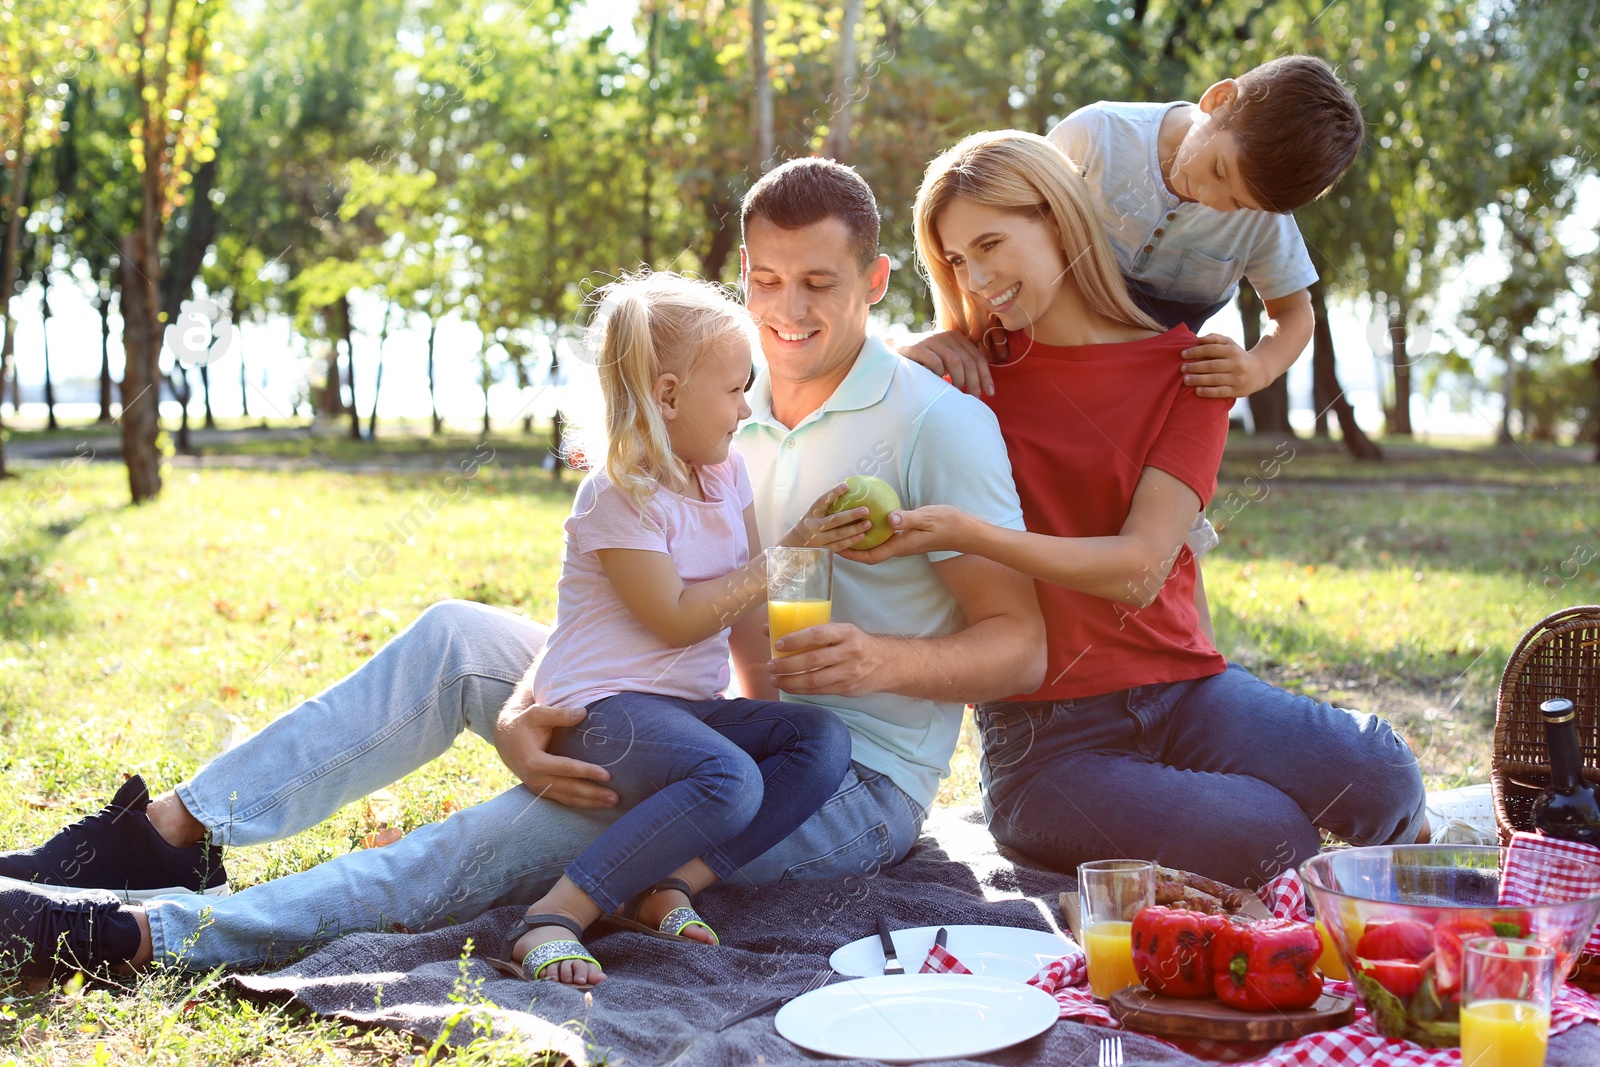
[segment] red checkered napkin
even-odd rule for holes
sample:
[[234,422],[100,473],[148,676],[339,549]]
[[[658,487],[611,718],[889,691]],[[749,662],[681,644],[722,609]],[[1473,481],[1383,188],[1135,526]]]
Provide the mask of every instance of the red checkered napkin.
[[1290,867],[1257,891],[1257,895],[1273,917],[1295,921],[1309,921],[1310,917],[1306,906],[1306,894],[1302,883],[1296,871]]
[[[1075,944],[1071,951],[1052,961],[1027,982],[1052,996],[1058,1003],[1060,1019],[1073,1018],[1114,1027],[1118,1025],[1106,1006],[1094,1002],[1087,986],[1086,956]],[[943,973],[968,974],[973,973],[943,946],[934,945],[918,973]]]
[[[1563,840],[1529,832],[1516,832],[1506,853],[1500,885],[1500,902],[1502,906],[1524,907],[1553,901],[1572,900],[1600,894],[1600,872],[1587,870],[1580,872],[1571,868],[1554,868],[1539,861],[1551,857],[1565,857],[1600,865],[1600,849],[1577,842]],[[1600,929],[1592,933],[1585,947],[1585,953],[1600,953]]]
[[918,973],[963,974],[973,973],[966,967],[942,945],[934,944]]

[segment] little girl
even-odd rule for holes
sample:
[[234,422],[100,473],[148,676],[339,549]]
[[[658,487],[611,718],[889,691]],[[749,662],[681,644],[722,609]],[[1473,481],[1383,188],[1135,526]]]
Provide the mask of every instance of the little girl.
[[[575,860],[507,936],[502,955],[520,963],[525,976],[589,987],[604,978],[599,964],[576,938],[604,913],[619,913],[629,927],[716,945],[716,936],[690,907],[689,895],[733,873],[794,831],[832,795],[850,765],[850,733],[831,711],[801,704],[721,697],[729,681],[729,626],[765,602],[765,567],[752,510],[752,490],[742,458],[731,448],[736,428],[751,412],[744,399],[756,337],[748,313],[714,286],[662,271],[622,279],[598,293],[613,310],[599,329],[599,374],[605,400],[606,456],[580,485],[568,521],[555,629],[531,671],[536,702],[549,706],[584,706],[588,714],[581,726],[557,732],[552,752],[605,765],[627,811]],[[827,516],[826,509],[846,487],[824,494],[780,545],[842,549],[869,529],[865,507]]]

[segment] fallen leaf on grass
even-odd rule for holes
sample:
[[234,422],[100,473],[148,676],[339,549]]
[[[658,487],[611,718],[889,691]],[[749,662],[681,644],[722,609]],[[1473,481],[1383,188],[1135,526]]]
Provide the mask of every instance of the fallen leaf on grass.
[[61,807],[61,803],[44,797],[29,794],[23,797],[24,804],[29,808],[38,809],[51,809]]
[[394,827],[386,827],[365,835],[363,839],[363,848],[379,848],[395,843],[403,838],[404,832]]

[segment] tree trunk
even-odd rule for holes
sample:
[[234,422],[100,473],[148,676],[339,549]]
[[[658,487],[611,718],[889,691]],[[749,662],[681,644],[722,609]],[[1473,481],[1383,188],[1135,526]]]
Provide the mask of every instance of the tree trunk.
[[763,174],[770,168],[774,151],[774,129],[772,89],[765,48],[766,22],[766,0],[751,0],[751,40],[750,49],[751,79],[755,87],[752,102],[752,132],[754,173]]
[[1411,382],[1411,364],[1407,346],[1407,308],[1404,298],[1390,302],[1389,334],[1395,395],[1393,408],[1386,412],[1386,435],[1409,437],[1413,433],[1410,416]]
[[156,446],[159,429],[158,408],[159,386],[158,360],[159,324],[153,280],[143,273],[151,258],[146,251],[146,230],[141,227],[134,235],[124,239],[121,250],[121,309],[124,327],[125,369],[121,386],[122,410],[121,420],[123,453],[134,504],[154,499],[161,489],[160,456]]
[[379,400],[384,369],[384,350],[390,326],[390,317],[394,306],[386,300],[383,320],[378,340],[374,395],[368,422],[367,438],[372,441],[376,441],[376,424]]
[[47,261],[41,275],[42,290],[41,303],[44,385],[44,399],[47,409],[47,429],[56,431],[59,427],[54,409],[55,399],[51,369],[48,327],[52,315],[49,305],[49,265]]
[[217,222],[215,206],[211,198],[217,172],[217,161],[215,157],[195,169],[186,197],[187,208],[182,229],[173,228],[168,231],[171,242],[161,282],[163,322],[176,323],[184,301],[193,298],[195,280],[199,273],[205,256],[215,237]]
[[839,57],[835,66],[834,89],[829,102],[832,110],[828,123],[829,130],[824,154],[841,162],[847,162],[851,149],[853,95],[856,90],[856,31],[863,5],[863,0],[846,0],[841,18]]
[[[552,427],[552,436],[549,451],[552,455],[554,460],[551,466],[552,480],[559,485],[561,481],[563,468],[567,465],[562,453],[565,428],[565,421],[559,408],[553,414]],[[1600,462],[1599,456],[1596,462]]]
[[[14,323],[8,315],[0,317],[0,374],[3,374],[3,368],[9,366],[14,340]],[[3,421],[0,421],[0,478],[10,477],[5,463]],[[0,378],[0,385],[3,385],[3,378]]]
[[484,407],[482,425],[482,439],[487,440],[491,431],[490,400],[491,377],[489,361],[489,336],[484,332],[480,345],[480,384],[484,397]]
[[1509,445],[1515,442],[1512,427],[1512,417],[1516,387],[1517,363],[1513,352],[1508,345],[1505,355],[1506,367],[1502,390],[1503,407],[1502,420],[1498,435],[1499,443]]
[[100,289],[98,309],[101,323],[101,362],[99,386],[100,411],[97,422],[108,423],[114,420],[111,412],[112,396],[112,379],[109,359],[110,307],[116,289],[108,286]]
[[[1248,398],[1255,434],[1261,436],[1292,438],[1294,434],[1289,419],[1289,399],[1286,373]],[[1261,331],[1261,317],[1265,307],[1259,295],[1247,281],[1240,281],[1237,301],[1241,319],[1244,349],[1249,350],[1259,343]]]
[[239,380],[241,395],[242,418],[248,419],[250,415],[248,404],[248,385],[247,381],[243,325],[239,320],[237,295],[230,297],[229,320],[233,325],[239,353]]
[[1591,422],[1594,428],[1594,436],[1595,450],[1594,461],[1600,465],[1600,352],[1597,353],[1591,362],[1591,369],[1594,379],[1594,385],[1593,400],[1591,404]]
[[348,375],[349,396],[350,438],[358,441],[362,439],[361,424],[357,402],[356,371],[349,300],[347,295],[340,297],[336,304],[339,329],[343,337]]
[[211,430],[216,428],[216,424],[211,403],[211,389],[209,381],[208,365],[203,364],[200,368],[202,383],[204,414],[203,424],[205,429]]
[[[189,413],[188,409],[193,392],[186,365],[175,360],[172,374],[167,379],[174,397],[180,403],[180,424],[177,437],[176,448],[178,452],[188,455],[194,454],[190,431]],[[159,377],[156,392],[159,398]],[[159,344],[157,350],[159,355]]]
[[[703,276],[714,281],[721,279],[724,269],[738,241],[737,221],[739,212],[732,202],[720,195],[706,198],[703,202],[706,219],[706,229],[711,237],[700,262]],[[712,182],[720,190],[722,177],[719,173]]]
[[1313,372],[1322,392],[1331,398],[1329,404],[1340,426],[1347,450],[1358,460],[1382,460],[1382,452],[1378,445],[1369,438],[1356,422],[1352,408],[1337,380],[1335,351],[1327,313],[1325,284],[1320,280],[1309,287],[1315,319],[1313,343]]
[[437,326],[437,320],[430,316],[427,346],[427,375],[431,414],[431,432],[435,437],[441,433],[442,421],[438,412],[436,397],[435,353],[435,342]]

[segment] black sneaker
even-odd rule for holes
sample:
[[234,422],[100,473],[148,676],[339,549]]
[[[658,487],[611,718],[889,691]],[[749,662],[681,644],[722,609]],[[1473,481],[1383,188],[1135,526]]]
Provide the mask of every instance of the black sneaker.
[[73,971],[104,972],[133,958],[140,944],[140,929],[115,893],[103,890],[68,890],[0,878],[0,971],[16,970],[25,976],[52,977]]
[[128,902],[163,896],[194,894],[221,896],[231,892],[221,857],[221,848],[204,842],[185,848],[175,848],[163,839],[144,814],[151,800],[143,779],[136,774],[128,779],[105,808],[67,827],[46,842],[33,848],[0,854],[0,877],[68,888],[109,889]]

